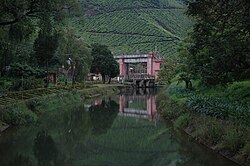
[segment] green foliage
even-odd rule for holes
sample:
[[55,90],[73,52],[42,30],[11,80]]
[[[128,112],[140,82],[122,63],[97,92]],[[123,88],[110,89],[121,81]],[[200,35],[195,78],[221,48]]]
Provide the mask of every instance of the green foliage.
[[226,90],[226,92],[225,92],[230,99],[233,100],[240,102],[247,102],[249,105],[250,101],[250,81],[244,81],[240,82],[235,82],[231,84],[229,84]]
[[[172,83],[168,89],[166,94],[161,94],[158,98],[158,109],[162,114],[164,118],[174,121],[174,126],[184,129],[188,129],[187,132],[188,132],[199,141],[224,154],[232,154],[243,163],[247,163],[249,160],[249,131],[250,109],[249,105],[235,101],[233,99],[228,99],[227,94],[230,94],[228,89],[232,89],[236,91],[238,86],[244,86],[249,85],[245,82],[236,82],[225,87],[219,86],[212,88],[201,88],[191,91],[185,91],[184,85],[177,85]],[[182,103],[178,102],[183,99],[188,99]]]
[[[99,8],[99,12],[102,12],[103,10],[108,11],[121,10],[125,8],[125,9],[144,8],[166,8],[170,6],[173,7],[177,8],[179,7],[183,7],[182,5],[175,1],[171,0],[168,1],[164,0],[135,0],[137,1],[131,0],[120,0],[119,2],[115,0],[108,0],[110,1],[102,0],[98,0],[94,1],[86,1],[85,3],[89,4],[87,3],[94,5],[93,10],[95,6],[98,6]],[[89,10],[91,10],[91,7],[89,7]],[[98,14],[98,11],[96,11],[96,14]]]
[[212,98],[210,97],[200,96],[196,95],[189,98],[187,104],[190,109],[195,112],[202,113],[211,116],[223,119],[227,119],[230,118],[231,120],[235,120],[239,122],[239,123],[243,123],[248,124],[250,120],[250,107],[247,105],[242,104],[238,103],[228,103],[221,99]]
[[231,150],[232,151],[237,151],[241,148],[242,148],[244,141],[244,139],[240,133],[235,129],[231,129],[223,135],[222,144],[224,148],[227,148]]
[[207,118],[203,117],[203,122],[200,124],[196,124],[200,126],[195,126],[196,128],[196,130],[194,134],[197,137],[201,138],[207,142],[208,142],[213,145],[215,145],[222,139],[223,131],[224,133],[223,127],[219,122],[217,119],[213,118]]
[[48,71],[49,63],[52,58],[54,55],[58,46],[58,35],[53,32],[53,27],[52,29],[51,21],[50,17],[45,17],[44,20],[41,21],[41,30],[40,30],[37,38],[34,43],[34,51],[37,62],[40,67],[46,67],[47,73]]
[[240,150],[240,155],[244,157],[244,158],[248,160],[250,156],[250,142],[247,142],[244,147]]
[[110,65],[110,69],[108,73],[109,79],[109,84],[111,80],[111,78],[113,78],[119,75],[119,65],[115,59],[111,59],[113,60],[109,63],[112,63]]
[[[182,37],[186,36],[188,30],[191,26],[191,21],[184,15],[185,7],[174,0],[162,0],[158,2],[149,0],[129,1],[121,0],[123,1],[100,1],[91,0],[83,2],[87,17],[83,26],[78,26],[81,31],[81,35],[90,43],[100,43],[109,46],[114,55],[129,54],[133,54],[138,50],[145,54],[156,49],[165,57],[172,56],[176,51],[177,44]],[[73,20],[73,24],[78,24],[78,20]]]
[[158,76],[159,77],[158,79],[161,83],[170,84],[172,83],[172,79],[174,78],[177,73],[176,71],[177,65],[172,59],[167,59],[162,66]]
[[17,165],[22,166],[32,166],[32,161],[31,163],[30,158],[20,154],[19,154],[15,156],[12,161],[9,162],[8,166],[13,166]]
[[5,92],[9,90],[11,88],[12,84],[13,83],[9,80],[5,79],[1,80],[0,81],[0,94]]
[[167,90],[167,93],[171,99],[180,104],[186,104],[192,111],[208,115],[209,116],[216,117],[222,119],[229,119],[241,123],[248,124],[250,120],[250,108],[248,104],[249,100],[247,96],[249,92],[248,89],[249,81],[245,81],[243,82],[236,82],[225,87],[219,86],[211,88],[203,88],[195,86],[195,88],[199,88],[196,90],[190,90],[186,89],[184,84],[178,84],[175,82],[170,85]]
[[184,113],[186,114],[183,114],[176,119],[174,123],[174,126],[178,128],[184,128],[188,126],[190,122],[190,120],[191,118],[189,113]]
[[[103,81],[104,84],[105,82],[105,76],[108,75],[111,79],[119,74],[119,68],[118,64],[114,58],[111,52],[106,45],[97,44],[93,44],[92,47],[92,52],[91,54],[93,58],[91,69],[91,72],[96,73],[101,73]],[[110,84],[110,81],[109,82]]]
[[250,68],[248,69],[247,69],[241,73],[240,80],[248,80],[250,77]]
[[170,98],[164,94],[160,94],[157,99],[158,102],[160,102],[156,105],[158,105],[158,109],[160,110],[162,115],[167,119],[170,119],[171,120],[179,117],[182,113],[186,111],[185,107],[183,107],[179,105],[174,101]]
[[104,99],[100,105],[92,106],[90,107],[89,112],[90,117],[92,126],[93,126],[93,131],[92,131],[94,135],[98,135],[105,134],[112,125],[114,120],[117,116],[118,112],[118,108],[119,108],[117,103],[111,100],[106,101]]
[[191,44],[188,48],[188,53],[186,56],[186,63],[190,71],[206,85],[210,85],[225,84],[236,80],[240,80],[243,73],[250,68],[250,58],[249,53],[250,49],[249,36],[249,17],[247,16],[249,13],[249,3],[244,0],[235,1],[233,0],[224,1],[210,0],[197,0],[190,3],[188,9],[188,14],[196,18],[196,22],[193,33],[191,35],[192,40]]
[[[59,47],[56,54],[60,57],[59,62],[60,63],[65,65],[66,69],[70,71],[70,72],[73,76],[74,80],[72,81],[82,81],[86,78],[89,71],[92,60],[91,52],[89,46],[87,45],[83,39],[78,36],[77,37],[77,33],[74,28],[72,28],[65,26],[66,27],[60,29],[59,42]],[[68,58],[72,58],[72,63],[69,65],[70,64],[65,64]],[[70,66],[71,65],[75,66],[74,67]]]
[[[34,154],[38,161],[38,165],[55,165],[58,154],[58,150],[54,141],[50,135],[48,135],[48,133],[44,131],[39,131],[34,141],[34,145],[33,150]],[[54,164],[51,164],[52,163]]]
[[35,123],[37,120],[37,116],[24,105],[26,104],[15,103],[13,104],[2,111],[0,111],[1,119],[2,120],[7,123],[9,124],[16,125],[22,125],[31,123]]
[[26,64],[16,63],[12,64],[11,63],[9,74],[9,76],[14,77],[19,77],[19,78],[23,77],[25,78],[33,76],[37,78],[41,78],[41,77],[45,76],[45,71],[41,69],[32,67]]
[[[74,94],[73,92],[65,93],[60,93],[60,92],[55,95],[41,97],[39,100],[32,101],[29,103],[29,107],[31,108],[33,107],[33,111],[34,110],[38,113],[50,112],[57,111],[61,109],[69,108],[73,108],[78,106],[80,105],[82,101],[80,95],[78,94]],[[33,104],[35,107],[34,109]]]
[[224,103],[220,100],[213,99],[208,97],[198,96],[193,96],[189,98],[187,104],[191,109],[192,110],[199,113],[203,113],[207,115],[212,116],[223,119],[228,118],[228,105]]
[[[75,15],[77,10],[76,9],[77,3],[79,6],[79,1],[73,0],[54,0],[50,1],[36,0],[23,0],[19,1],[13,0],[6,1],[4,0],[0,0],[1,5],[0,8],[0,35],[1,39],[0,44],[0,72],[1,76],[5,76],[6,68],[12,63],[20,62],[30,64],[36,66],[37,60],[40,66],[46,66],[50,61],[52,54],[51,50],[55,50],[56,48],[55,36],[47,34],[53,32],[53,27],[60,22],[66,17]],[[38,31],[40,34],[38,38],[35,43],[35,52],[36,58],[34,58],[33,48],[32,50],[34,39],[37,37]],[[41,30],[42,32],[46,31],[47,35],[41,35]],[[69,11],[74,10],[74,13]]]
[[49,1],[39,0],[34,1],[32,0],[26,0],[18,1],[12,0],[4,1],[6,0],[1,0],[0,3],[2,4],[0,8],[0,26],[4,26],[13,25],[13,24],[28,20],[29,21],[34,20],[34,16],[36,18],[40,18],[45,14],[53,14],[56,20],[63,12],[66,13],[69,11],[70,7],[75,7],[77,1],[73,0],[53,0]]
[[12,79],[12,84],[9,89],[10,90],[14,91],[25,90],[40,88],[43,88],[45,84],[44,85],[44,80],[42,79],[38,79],[34,77],[28,77],[24,79],[15,78],[17,79]]
[[174,82],[168,87],[167,92],[167,93],[169,96],[176,95],[181,98],[184,97],[188,97],[193,95],[193,91],[189,89],[186,89],[184,84],[176,82]]

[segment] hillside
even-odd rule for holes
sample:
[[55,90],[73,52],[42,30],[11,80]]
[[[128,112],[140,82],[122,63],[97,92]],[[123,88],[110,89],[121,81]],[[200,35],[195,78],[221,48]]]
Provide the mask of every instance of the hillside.
[[181,39],[186,35],[191,26],[191,22],[188,17],[184,13],[186,8],[181,4],[174,0],[118,0],[87,0],[82,3],[85,13],[84,24],[79,26],[81,36],[89,43],[97,42],[108,45],[115,55],[130,53],[134,53],[138,50],[143,53],[146,53],[155,49],[166,57],[173,55],[176,51],[176,46]]

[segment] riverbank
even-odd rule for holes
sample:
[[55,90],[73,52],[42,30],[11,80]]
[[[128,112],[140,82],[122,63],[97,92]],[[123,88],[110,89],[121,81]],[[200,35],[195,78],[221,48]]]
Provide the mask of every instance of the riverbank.
[[99,85],[91,87],[85,89],[71,90],[66,91],[64,90],[51,94],[32,98],[27,100],[17,100],[7,105],[1,106],[0,113],[0,122],[5,125],[1,125],[1,132],[5,130],[10,126],[27,125],[34,124],[39,121],[39,116],[47,112],[56,111],[60,111],[60,109],[71,109],[80,105],[83,104],[83,100],[94,97],[99,96],[104,96],[119,93],[119,87],[122,85],[104,85],[100,86]]
[[238,100],[233,102],[234,98],[232,94],[225,96],[230,90],[235,94],[243,88],[234,88],[244,84],[248,84],[248,82],[242,82],[233,84],[220,90],[218,88],[213,90],[213,95],[212,95],[212,90],[197,88],[193,90],[186,90],[183,85],[174,83],[164,90],[158,97],[158,109],[166,120],[172,121],[175,127],[175,128],[183,130],[198,142],[205,145],[216,152],[232,160],[241,165],[250,165],[250,134],[249,119],[250,121],[249,105],[246,93],[249,93],[246,88],[237,96]]

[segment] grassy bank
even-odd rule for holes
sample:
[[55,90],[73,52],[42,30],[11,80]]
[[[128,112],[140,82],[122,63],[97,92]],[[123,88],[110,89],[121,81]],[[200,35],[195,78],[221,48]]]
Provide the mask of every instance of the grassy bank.
[[0,112],[0,120],[8,124],[13,125],[20,125],[33,124],[37,122],[39,118],[39,115],[52,111],[59,111],[62,109],[70,109],[78,106],[82,104],[84,99],[93,97],[98,96],[110,95],[119,92],[118,88],[115,86],[103,86],[101,87],[97,86],[91,88],[79,90],[63,91],[59,91],[53,94],[33,98],[23,101],[18,101],[14,102],[10,105],[2,106]]
[[173,83],[166,89],[163,92],[158,99],[158,109],[166,119],[171,120],[176,128],[182,129],[202,144],[204,144],[217,152],[243,165],[250,165],[250,110],[249,102],[250,84],[250,81],[238,82],[225,86],[221,86],[210,88],[201,88],[196,82],[193,90],[186,90],[182,84]]

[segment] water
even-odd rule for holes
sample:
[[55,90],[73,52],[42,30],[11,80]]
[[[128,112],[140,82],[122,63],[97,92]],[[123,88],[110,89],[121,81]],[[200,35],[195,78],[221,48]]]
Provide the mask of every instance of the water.
[[135,165],[152,166],[224,166],[233,166],[234,164],[204,147],[190,141],[186,135],[180,132],[176,132],[171,126],[163,122],[157,112],[155,102],[157,92],[150,90],[142,90],[138,91],[127,91],[121,95],[108,98],[98,99],[86,102],[83,106],[70,110],[61,110],[43,115],[39,124],[29,127],[13,128],[4,133],[0,138],[0,166],[31,166],[35,165],[42,166],[93,166],[97,165],[106,166],[131,166]]

